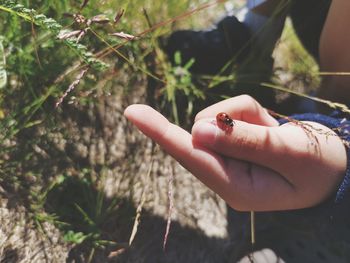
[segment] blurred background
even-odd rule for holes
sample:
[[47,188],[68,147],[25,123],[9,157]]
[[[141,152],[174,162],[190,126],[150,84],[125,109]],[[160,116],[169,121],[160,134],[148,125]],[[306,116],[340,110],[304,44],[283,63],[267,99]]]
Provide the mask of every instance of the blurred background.
[[[170,33],[178,29],[200,29],[208,27],[226,15],[239,11],[245,1],[218,1],[209,2],[194,0],[143,1],[139,0],[103,1],[91,0],[9,1],[0,1],[0,241],[0,262],[229,262],[232,245],[227,235],[226,208],[225,203],[193,177],[152,142],[137,131],[123,116],[124,107],[132,103],[144,103],[153,106],[174,122],[187,129],[191,127],[196,112],[210,104],[236,94],[231,84],[242,85],[235,77],[235,72],[212,76],[191,74],[191,63],[183,64],[178,54],[173,65],[163,50]],[[274,53],[273,73],[269,84],[252,83],[274,91],[277,100],[282,102],[289,97],[288,89],[298,93],[310,93],[318,87],[320,81],[317,66],[298,41],[288,19],[283,34]]]

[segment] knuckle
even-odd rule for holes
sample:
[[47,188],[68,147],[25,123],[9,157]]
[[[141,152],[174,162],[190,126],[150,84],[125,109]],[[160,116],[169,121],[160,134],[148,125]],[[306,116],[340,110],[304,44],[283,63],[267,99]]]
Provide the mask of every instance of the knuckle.
[[256,150],[260,147],[258,147],[259,143],[258,142],[258,138],[257,138],[254,136],[245,132],[246,133],[242,133],[241,136],[235,138],[235,145],[241,149],[252,150]]
[[246,109],[249,109],[250,112],[254,112],[256,115],[260,110],[261,106],[258,101],[257,101],[252,97],[250,95],[244,94],[245,95],[240,95],[240,99],[241,99]]
[[257,103],[255,99],[251,96],[247,94],[244,94],[239,96],[241,100],[245,101],[245,103],[249,105],[253,105]]
[[267,131],[265,132],[260,131],[260,133],[258,134],[254,132],[242,131],[239,135],[234,137],[234,142],[235,148],[239,151],[239,155],[247,157],[251,156],[253,154],[257,154],[263,152],[267,147],[269,139],[268,138],[269,136]]

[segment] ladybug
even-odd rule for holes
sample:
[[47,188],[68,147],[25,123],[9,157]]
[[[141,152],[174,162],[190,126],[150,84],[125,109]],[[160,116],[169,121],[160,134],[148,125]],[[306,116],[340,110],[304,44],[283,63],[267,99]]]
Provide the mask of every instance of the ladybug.
[[216,115],[216,122],[219,128],[227,133],[232,131],[234,125],[234,121],[232,119],[227,113],[221,112]]

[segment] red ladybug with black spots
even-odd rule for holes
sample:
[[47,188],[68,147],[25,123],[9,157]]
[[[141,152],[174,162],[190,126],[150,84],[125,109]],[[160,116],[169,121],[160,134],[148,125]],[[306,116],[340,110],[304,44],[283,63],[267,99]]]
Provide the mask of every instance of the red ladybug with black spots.
[[218,127],[227,133],[228,133],[232,132],[234,124],[234,122],[230,116],[226,113],[222,112],[216,115],[216,120]]

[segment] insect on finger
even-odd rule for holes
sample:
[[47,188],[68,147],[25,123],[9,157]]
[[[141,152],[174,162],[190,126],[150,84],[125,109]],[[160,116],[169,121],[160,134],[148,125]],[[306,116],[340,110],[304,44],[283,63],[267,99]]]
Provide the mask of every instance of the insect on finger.
[[226,132],[224,133],[230,133],[234,130],[233,129],[235,123],[233,120],[227,113],[221,112],[216,115],[216,120],[217,126],[222,130]]

